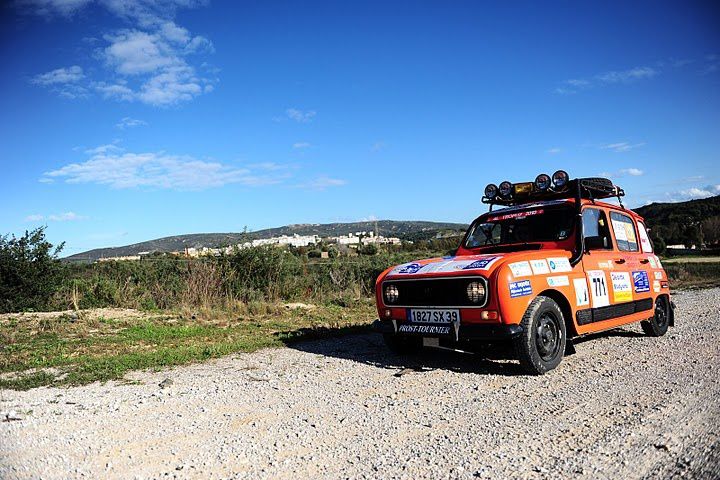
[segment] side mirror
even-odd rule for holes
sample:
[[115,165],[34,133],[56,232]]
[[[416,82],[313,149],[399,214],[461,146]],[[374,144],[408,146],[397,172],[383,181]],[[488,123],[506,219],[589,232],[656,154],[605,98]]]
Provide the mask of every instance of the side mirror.
[[604,236],[589,236],[584,238],[585,248],[586,251],[592,250],[607,249],[608,247],[608,238]]

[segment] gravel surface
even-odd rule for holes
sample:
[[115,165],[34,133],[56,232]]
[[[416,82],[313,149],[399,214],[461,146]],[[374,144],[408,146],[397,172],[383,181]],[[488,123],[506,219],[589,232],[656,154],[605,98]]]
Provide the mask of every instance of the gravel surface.
[[137,372],[127,377],[138,383],[111,383],[64,389],[41,388],[26,392],[0,391],[0,478],[421,478],[720,478],[720,332],[720,288],[679,293],[674,299],[678,306],[675,327],[663,338],[644,337],[637,325],[595,336],[577,344],[577,354],[566,358],[558,369],[542,377],[524,376],[514,362],[481,360],[474,356],[441,352],[421,358],[405,359],[388,354],[377,335],[360,335],[303,343],[290,348],[266,350],[160,372]]

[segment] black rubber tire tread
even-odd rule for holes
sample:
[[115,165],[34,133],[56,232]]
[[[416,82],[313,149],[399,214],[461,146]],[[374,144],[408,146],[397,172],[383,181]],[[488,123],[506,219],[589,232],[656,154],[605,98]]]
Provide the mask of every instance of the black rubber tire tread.
[[384,341],[389,350],[394,353],[400,355],[409,355],[416,354],[422,351],[422,337],[415,337],[387,333],[383,335]]
[[[523,332],[514,339],[515,352],[520,364],[527,373],[535,375],[541,375],[557,367],[564,356],[567,335],[565,321],[562,311],[554,300],[545,296],[537,296],[529,305],[520,323],[523,328]],[[543,360],[537,350],[535,337],[537,322],[543,312],[551,310],[559,320],[560,344],[557,355],[550,361]]]
[[662,325],[658,323],[657,318],[655,315],[648,321],[641,321],[641,327],[645,334],[652,337],[664,336],[668,329],[670,321],[670,306],[667,298],[663,296],[659,296],[656,300],[656,308],[661,302],[665,311],[666,321]]

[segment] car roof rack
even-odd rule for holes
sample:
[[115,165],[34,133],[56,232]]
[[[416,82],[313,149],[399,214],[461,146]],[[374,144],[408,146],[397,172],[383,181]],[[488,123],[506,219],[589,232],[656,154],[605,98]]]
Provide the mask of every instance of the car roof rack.
[[503,198],[498,195],[492,199],[485,196],[482,197],[482,202],[490,205],[491,209],[493,205],[504,206],[515,206],[535,201],[539,201],[577,198],[593,200],[598,200],[616,197],[622,206],[622,198],[625,194],[623,189],[613,184],[610,179],[599,177],[589,177],[569,180],[561,189],[547,189],[543,191],[539,190],[533,182],[517,183],[513,185],[513,193],[507,198]]

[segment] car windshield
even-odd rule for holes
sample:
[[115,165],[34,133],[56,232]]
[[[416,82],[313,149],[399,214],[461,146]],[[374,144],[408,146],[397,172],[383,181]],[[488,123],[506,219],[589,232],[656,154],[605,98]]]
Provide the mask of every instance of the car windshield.
[[472,224],[465,242],[465,248],[471,249],[491,246],[551,241],[560,241],[565,240],[572,234],[575,216],[573,207],[564,205],[548,207],[542,206],[535,206],[519,210],[491,212],[481,217]]

